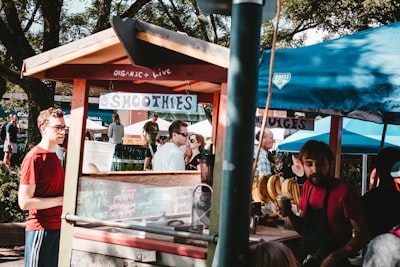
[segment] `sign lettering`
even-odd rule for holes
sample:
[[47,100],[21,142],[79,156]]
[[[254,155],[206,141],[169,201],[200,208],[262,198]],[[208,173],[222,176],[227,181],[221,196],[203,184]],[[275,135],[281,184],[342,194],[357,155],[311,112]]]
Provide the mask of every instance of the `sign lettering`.
[[[280,128],[289,129],[308,130],[314,130],[314,120],[312,120],[304,118],[287,118],[273,117],[269,117],[267,120],[266,127],[269,128]],[[260,126],[262,123],[262,116],[258,116],[257,118],[257,122]]]
[[149,110],[151,111],[184,113],[189,112],[197,112],[197,95],[181,94],[153,94],[131,93],[107,93],[100,95],[99,107],[100,109],[119,110]]
[[139,79],[143,79],[148,78],[157,79],[163,77],[169,76],[173,74],[173,71],[169,68],[161,69],[160,67],[159,69],[151,70],[152,69],[146,70],[134,70],[116,69],[113,71],[113,75],[116,79],[118,77],[126,78],[126,77]]

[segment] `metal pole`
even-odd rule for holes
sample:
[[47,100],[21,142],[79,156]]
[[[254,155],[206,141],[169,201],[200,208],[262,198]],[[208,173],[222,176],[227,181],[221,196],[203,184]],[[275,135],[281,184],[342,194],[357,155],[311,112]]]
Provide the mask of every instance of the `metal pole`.
[[67,221],[76,222],[83,222],[93,224],[100,226],[107,226],[120,228],[141,231],[171,236],[193,239],[201,240],[214,243],[217,243],[218,239],[217,235],[212,236],[194,233],[167,229],[163,228],[144,226],[135,224],[130,224],[121,222],[100,220],[97,219],[80,217],[75,215],[65,214],[61,217]]
[[367,189],[367,182],[368,160],[368,156],[367,154],[363,154],[362,157],[362,182],[361,191],[361,195],[364,195],[366,193]]
[[230,52],[230,63],[228,75],[227,110],[227,124],[225,137],[222,187],[221,198],[221,213],[218,244],[216,256],[214,260],[213,265],[217,262],[217,266],[247,266],[247,253],[249,242],[249,232],[251,197],[252,165],[253,160],[255,116],[258,74],[258,66],[260,51],[260,32],[263,2],[262,0],[234,0],[232,7],[232,28]]

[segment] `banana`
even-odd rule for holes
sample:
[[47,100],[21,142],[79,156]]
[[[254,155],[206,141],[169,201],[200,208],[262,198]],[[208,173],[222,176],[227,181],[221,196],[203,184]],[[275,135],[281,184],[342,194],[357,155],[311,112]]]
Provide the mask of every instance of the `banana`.
[[282,193],[281,188],[280,175],[273,175],[268,179],[267,188],[271,201],[276,201],[277,194],[278,195]]
[[268,179],[267,188],[268,193],[271,199],[271,201],[275,201],[276,199],[277,193],[276,193],[274,184],[275,184],[274,180],[276,179],[274,175],[272,176]]
[[276,176],[274,187],[275,185],[275,189],[277,193],[277,195],[278,195],[282,194],[281,185],[281,176],[277,174],[278,175],[274,175]]
[[289,189],[290,187],[290,191],[292,198],[292,204],[294,204],[298,205],[300,200],[300,192],[299,185],[296,179],[294,177],[292,180],[291,178]]
[[285,195],[290,196],[292,204],[296,204],[297,205],[299,204],[300,194],[299,186],[296,178],[288,178],[283,181],[281,186],[282,190],[282,194]]
[[281,189],[283,195],[289,195],[290,193],[290,185],[291,179],[286,179],[282,182]]
[[262,201],[259,197],[258,192],[258,188],[252,188],[252,201],[257,202],[262,202]]
[[259,178],[259,182],[258,187],[256,193],[257,196],[263,203],[271,201],[271,197],[269,194],[268,187],[267,187],[269,179],[273,176],[269,174],[270,175],[264,174],[266,175],[263,175]]

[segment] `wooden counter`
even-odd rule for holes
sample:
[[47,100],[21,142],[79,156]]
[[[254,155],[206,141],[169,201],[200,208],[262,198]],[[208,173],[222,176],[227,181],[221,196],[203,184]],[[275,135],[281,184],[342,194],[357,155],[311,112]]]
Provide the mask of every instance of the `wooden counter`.
[[301,237],[296,231],[273,227],[258,225],[257,227],[257,231],[255,234],[251,234],[250,237],[250,241],[260,241],[261,239],[267,241],[274,240],[279,241],[283,241],[297,239],[301,239]]
[[273,240],[282,242],[283,243],[290,248],[298,261],[301,262],[303,255],[303,241],[301,236],[296,231],[273,227],[265,226],[258,225],[256,234],[250,234],[250,241],[256,242],[261,240],[269,241]]
[[[73,251],[72,255],[71,266],[84,266],[87,262],[95,266],[130,266],[129,264],[133,263],[140,267],[149,266],[177,266],[181,267],[192,266],[201,267],[206,266],[207,248],[189,245],[142,238],[119,233],[114,233],[100,230],[77,227],[75,227],[74,232]],[[257,233],[250,236],[250,241],[271,240],[282,241],[296,251],[296,246],[301,243],[301,237],[294,231],[265,226],[257,226]],[[107,265],[103,264],[107,261]]]
[[[148,219],[166,214],[168,218],[184,214],[189,218],[192,210],[193,187],[200,182],[200,172],[180,172],[174,173],[152,172],[123,172],[121,173],[103,173],[87,174],[80,177],[77,201],[77,215],[86,218],[91,218],[100,220],[132,223],[144,218]],[[126,266],[135,266],[144,267],[153,266],[206,267],[207,253],[206,243],[193,242],[173,243],[177,240],[167,238],[149,239],[153,237],[118,231],[112,227],[104,227],[86,228],[75,225],[72,233],[73,237],[72,243],[71,266],[105,266],[109,267]],[[272,227],[258,225],[256,233],[250,235],[249,242],[264,240],[267,241],[274,240],[283,242],[287,245],[296,253],[301,251],[301,238],[295,231]]]

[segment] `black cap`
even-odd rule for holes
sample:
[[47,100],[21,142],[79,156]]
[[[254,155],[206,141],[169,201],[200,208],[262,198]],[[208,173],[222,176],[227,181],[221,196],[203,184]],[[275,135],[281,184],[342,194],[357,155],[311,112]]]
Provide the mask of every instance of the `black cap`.
[[390,175],[394,178],[396,178],[400,177],[400,161],[399,161],[394,164],[393,165],[390,171]]

